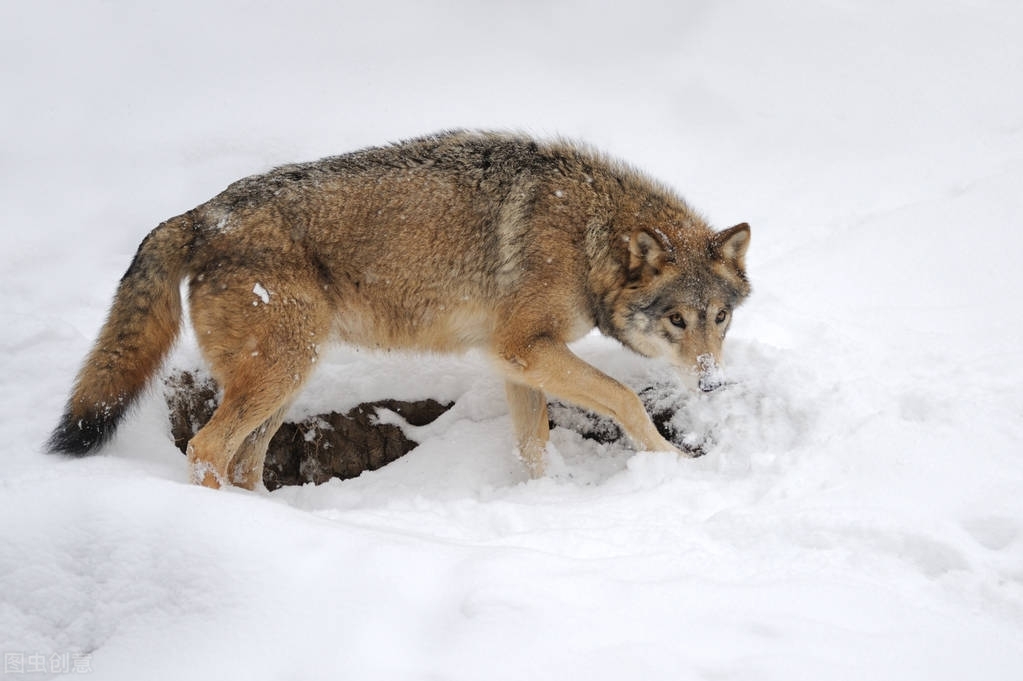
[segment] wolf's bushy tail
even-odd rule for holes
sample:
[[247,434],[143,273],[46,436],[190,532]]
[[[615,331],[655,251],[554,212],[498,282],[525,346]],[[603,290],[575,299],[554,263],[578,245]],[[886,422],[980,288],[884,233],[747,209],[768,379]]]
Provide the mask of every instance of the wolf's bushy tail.
[[178,333],[181,321],[180,287],[194,239],[193,221],[185,214],[162,223],[143,240],[130,266],[120,282],[111,309],[94,346],[79,373],[60,422],[53,432],[47,444],[49,451],[79,456],[92,453],[111,437],[118,423],[159,368]]

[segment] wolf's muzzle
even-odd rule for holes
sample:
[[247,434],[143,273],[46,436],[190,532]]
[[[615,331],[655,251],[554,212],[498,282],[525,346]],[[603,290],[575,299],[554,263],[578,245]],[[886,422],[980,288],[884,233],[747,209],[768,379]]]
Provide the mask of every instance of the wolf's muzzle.
[[698,378],[698,386],[701,391],[706,392],[710,392],[722,386],[725,382],[723,372],[712,355],[708,354],[697,356]]

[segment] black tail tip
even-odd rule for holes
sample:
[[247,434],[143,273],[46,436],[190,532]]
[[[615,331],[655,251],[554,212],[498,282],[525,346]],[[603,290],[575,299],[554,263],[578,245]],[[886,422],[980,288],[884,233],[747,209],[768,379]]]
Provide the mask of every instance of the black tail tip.
[[54,430],[46,444],[47,449],[50,453],[61,454],[76,457],[82,457],[94,453],[113,435],[115,424],[112,419],[94,418],[78,418],[69,413],[65,413],[58,425]]

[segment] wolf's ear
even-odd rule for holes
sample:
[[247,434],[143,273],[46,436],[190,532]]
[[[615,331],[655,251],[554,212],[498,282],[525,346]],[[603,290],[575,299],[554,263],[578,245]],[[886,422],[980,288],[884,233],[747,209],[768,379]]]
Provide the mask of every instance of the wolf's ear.
[[746,223],[742,223],[714,235],[711,246],[713,254],[720,259],[734,263],[739,270],[745,271],[745,256],[750,240],[750,226]]
[[638,230],[632,233],[629,243],[629,251],[630,255],[629,270],[634,276],[656,275],[660,273],[668,257],[666,245],[661,243],[656,236],[646,230]]

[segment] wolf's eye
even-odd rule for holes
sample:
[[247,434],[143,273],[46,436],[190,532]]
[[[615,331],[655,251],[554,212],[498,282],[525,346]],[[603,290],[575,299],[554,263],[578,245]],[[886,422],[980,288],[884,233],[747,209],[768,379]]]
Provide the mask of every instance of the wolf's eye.
[[727,311],[723,309],[717,313],[715,320],[717,324],[723,323],[727,317]]
[[669,316],[669,321],[675,326],[681,329],[686,329],[686,324],[685,319],[681,313],[674,313]]

